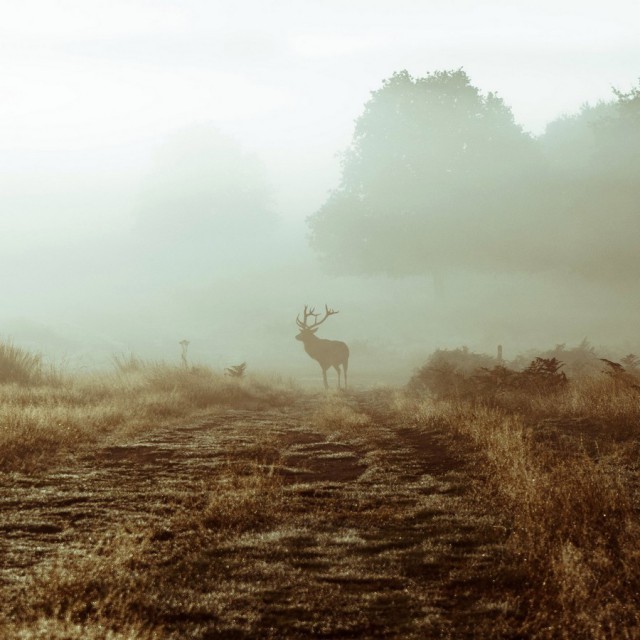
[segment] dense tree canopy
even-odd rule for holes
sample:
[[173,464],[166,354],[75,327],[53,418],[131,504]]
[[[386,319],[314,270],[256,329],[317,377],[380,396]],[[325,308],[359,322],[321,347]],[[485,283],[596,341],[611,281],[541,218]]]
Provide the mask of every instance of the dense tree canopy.
[[[454,269],[526,271],[556,270],[589,272],[594,249],[585,247],[581,221],[600,221],[604,214],[617,216],[622,225],[630,222],[631,195],[637,200],[640,99],[638,91],[616,94],[617,101],[584,109],[578,116],[562,118],[549,126],[545,135],[535,139],[522,130],[503,101],[494,93],[481,94],[463,70],[437,72],[415,80],[405,71],[395,74],[373,93],[355,127],[352,144],[342,157],[342,180],[323,205],[310,219],[311,243],[332,270],[350,273],[385,273],[397,275]],[[609,235],[604,238],[612,250],[620,239]]]
[[614,91],[615,99],[609,102],[583,107],[578,114],[561,118],[550,124],[540,139],[550,171],[547,181],[548,190],[554,194],[555,217],[558,222],[557,229],[564,235],[561,247],[565,269],[582,276],[620,283],[636,279],[640,274],[640,263],[637,240],[640,235],[640,89],[635,89],[627,93]]

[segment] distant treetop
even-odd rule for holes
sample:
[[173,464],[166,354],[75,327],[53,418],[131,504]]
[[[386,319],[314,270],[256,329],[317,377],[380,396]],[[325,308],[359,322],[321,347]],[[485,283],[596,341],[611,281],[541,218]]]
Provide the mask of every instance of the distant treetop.
[[433,72],[415,79],[406,71],[396,72],[373,92],[355,126],[351,145],[343,152],[341,181],[309,220],[311,245],[329,270],[339,273],[403,275],[465,269],[499,272],[553,272],[600,278],[640,276],[640,263],[629,243],[640,235],[640,216],[631,214],[640,198],[640,87],[627,92],[615,91],[616,101],[585,108],[580,114],[551,123],[543,136],[534,139],[517,124],[510,109],[495,92],[481,93],[462,69]]

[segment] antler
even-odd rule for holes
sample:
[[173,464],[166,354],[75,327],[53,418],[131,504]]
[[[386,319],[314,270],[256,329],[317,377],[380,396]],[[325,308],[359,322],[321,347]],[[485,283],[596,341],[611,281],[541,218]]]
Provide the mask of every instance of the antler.
[[[304,311],[304,320],[300,322],[299,313],[296,319],[298,326],[302,329],[312,329],[318,326],[324,322],[329,316],[339,313],[339,311],[336,311],[330,308],[325,304],[325,314],[323,318],[319,321],[315,320],[320,314],[315,312],[315,307],[308,308],[305,304]],[[310,325],[306,324],[309,317],[314,317],[314,324]]]
[[304,310],[304,320],[300,322],[299,313],[296,319],[297,324],[301,328],[309,328],[307,324],[307,319],[311,316],[317,317],[320,314],[316,314],[313,306],[309,309],[307,305],[305,305]]

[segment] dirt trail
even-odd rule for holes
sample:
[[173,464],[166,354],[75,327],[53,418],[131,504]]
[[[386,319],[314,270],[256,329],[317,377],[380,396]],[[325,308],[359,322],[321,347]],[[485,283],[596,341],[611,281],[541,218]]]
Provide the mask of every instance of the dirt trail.
[[172,605],[170,616],[165,610],[148,612],[151,619],[167,630],[168,637],[204,638],[313,637],[493,637],[494,623],[509,607],[498,599],[502,529],[473,501],[474,470],[468,455],[438,429],[395,423],[375,408],[371,394],[361,394],[348,400],[354,408],[371,416],[371,424],[334,432],[314,426],[310,417],[324,399],[308,397],[287,408],[262,411],[228,410],[194,423],[159,429],[127,444],[111,444],[69,461],[68,466],[32,476],[17,474],[0,476],[0,593],[7,594],[39,564],[47,562],[63,549],[87,550],[107,531],[132,522],[159,532],[174,508],[171,497],[202,491],[203,482],[213,482],[223,467],[238,456],[270,463],[283,478],[288,499],[297,505],[292,516],[280,527],[221,538],[215,547],[204,550],[190,568],[192,583],[176,587],[193,598],[208,598],[197,616],[192,606]]

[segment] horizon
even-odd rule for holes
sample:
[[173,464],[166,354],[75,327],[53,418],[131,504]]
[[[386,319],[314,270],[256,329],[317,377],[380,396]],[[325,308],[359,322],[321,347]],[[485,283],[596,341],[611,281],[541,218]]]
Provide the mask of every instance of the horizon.
[[[496,344],[543,349],[560,342],[576,344],[586,335],[597,345],[635,344],[634,305],[623,286],[612,287],[607,279],[559,280],[555,274],[468,273],[426,274],[412,279],[360,278],[327,274],[309,247],[307,218],[319,209],[341,178],[340,153],[350,145],[356,121],[370,97],[395,72],[405,69],[416,78],[436,71],[463,68],[481,93],[497,92],[526,131],[539,137],[552,120],[614,97],[611,87],[629,91],[640,77],[640,41],[635,34],[640,8],[634,2],[524,2],[515,7],[503,0],[479,6],[470,2],[358,1],[310,3],[246,1],[232,5],[194,0],[164,3],[32,0],[6,8],[0,28],[3,97],[0,106],[0,245],[5,283],[4,327],[39,327],[98,348],[101,342],[159,354],[183,337],[202,342],[216,360],[230,363],[247,359],[266,344],[261,358],[304,361],[289,335],[295,313],[304,303],[332,305],[345,310],[335,333],[399,352],[461,346],[492,352]],[[175,213],[176,208],[202,205],[193,194],[210,188],[212,166],[222,173],[232,164],[243,169],[227,186],[238,191],[247,179],[257,191],[242,206],[274,224],[244,239],[231,214],[218,221],[220,234],[210,233],[199,212]],[[263,327],[255,330],[242,319],[256,304],[267,306]],[[532,321],[532,297],[554,310]],[[215,158],[214,147],[227,150],[231,163]],[[400,310],[407,305],[416,318],[405,321]],[[180,172],[194,158],[193,175]],[[381,319],[365,322],[371,310]],[[618,308],[617,321],[608,310]]]

